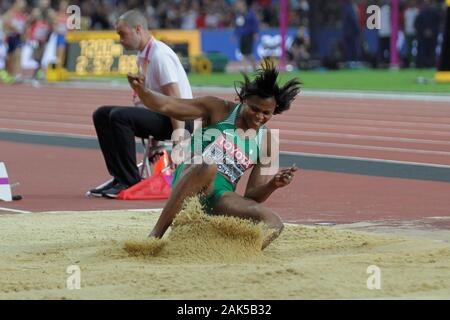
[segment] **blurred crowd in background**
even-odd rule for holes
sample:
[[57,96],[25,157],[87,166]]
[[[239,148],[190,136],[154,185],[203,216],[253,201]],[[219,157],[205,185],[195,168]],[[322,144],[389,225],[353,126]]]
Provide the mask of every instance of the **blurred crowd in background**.
[[[51,0],[0,0],[0,42],[7,43],[8,57],[10,61],[22,41],[33,41],[37,49],[36,60],[43,53],[38,51],[53,32],[58,34],[58,57],[62,62],[64,58],[65,11],[68,5],[78,5],[81,9],[82,19],[81,30],[112,30],[119,15],[130,9],[138,9],[147,14],[150,29],[216,29],[235,28],[237,19],[236,0],[73,0],[69,1]],[[339,68],[344,63],[351,66],[364,61],[372,67],[388,67],[390,60],[391,15],[390,0],[289,0],[288,26],[298,29],[288,51],[288,57],[292,66],[301,69],[309,69],[319,65],[329,68]],[[424,68],[435,67],[445,20],[445,0],[400,0],[398,49],[400,56],[400,67],[415,67]],[[248,9],[256,16],[259,30],[279,27],[279,0],[247,0]],[[376,53],[369,51],[364,35],[367,31],[366,23],[368,15],[365,11],[369,5],[378,5],[381,9],[381,29],[376,32],[378,39]],[[324,53],[318,54],[322,39],[318,35],[318,29],[340,31],[339,40],[331,43]],[[8,61],[10,74],[18,74]]]
[[[355,1],[347,0],[337,1],[315,0],[314,4],[319,6],[320,10],[313,10],[313,14],[310,18],[310,22],[325,25],[329,28],[340,30],[342,34],[339,42],[335,44],[335,48],[328,53],[332,60],[351,61],[368,61],[372,67],[388,67],[391,60],[390,51],[392,30],[391,25],[391,0],[365,0]],[[399,12],[397,21],[398,30],[396,46],[399,54],[399,67],[431,68],[436,66],[445,27],[446,5],[444,0],[399,0]],[[376,31],[377,43],[375,52],[369,50],[367,40],[368,30],[366,24],[368,15],[366,11],[369,5],[378,5],[381,9],[381,20],[380,29]]]
[[[84,19],[83,29],[112,29],[117,18],[126,11],[132,9],[139,9],[147,15],[149,22],[150,28],[159,29],[229,28],[234,26],[236,0],[71,0],[69,5],[79,5]],[[278,1],[272,0],[254,0],[252,6],[263,28],[278,26]],[[290,25],[295,26],[299,25],[303,19],[307,19],[309,5],[307,0],[291,0]],[[4,14],[13,4],[15,0],[0,0],[0,14]],[[28,0],[28,7],[25,11],[30,11],[32,7],[38,5],[38,1]],[[50,5],[56,10],[59,6],[59,0],[52,0]]]

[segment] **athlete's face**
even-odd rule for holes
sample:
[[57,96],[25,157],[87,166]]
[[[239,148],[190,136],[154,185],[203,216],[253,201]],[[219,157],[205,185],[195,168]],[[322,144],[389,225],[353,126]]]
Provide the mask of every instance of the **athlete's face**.
[[242,113],[244,121],[248,128],[249,129],[257,129],[268,121],[272,117],[275,110],[276,104],[274,97],[268,98],[261,98],[257,96],[251,96],[243,100],[243,113]]
[[116,31],[120,37],[120,42],[125,49],[130,50],[138,50],[139,48],[140,39],[139,34],[137,30],[137,26],[136,28],[130,28],[123,20],[119,20],[116,27]]

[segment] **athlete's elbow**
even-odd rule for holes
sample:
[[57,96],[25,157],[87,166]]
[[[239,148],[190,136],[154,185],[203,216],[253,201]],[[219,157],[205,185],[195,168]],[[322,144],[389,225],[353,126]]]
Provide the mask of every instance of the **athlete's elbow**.
[[180,121],[185,121],[193,119],[196,119],[182,108],[184,107],[178,104],[167,104],[163,106],[162,107],[160,113],[161,113],[174,119]]
[[251,191],[249,191],[245,193],[244,197],[255,201],[259,203],[263,203],[267,198],[257,194]]
[[172,109],[170,105],[168,104],[162,104],[157,107],[157,112],[158,112],[165,115],[170,116],[171,111]]

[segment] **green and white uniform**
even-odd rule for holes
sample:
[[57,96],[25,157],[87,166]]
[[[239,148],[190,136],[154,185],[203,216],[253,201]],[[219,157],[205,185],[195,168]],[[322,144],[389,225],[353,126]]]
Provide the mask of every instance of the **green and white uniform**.
[[[246,171],[259,161],[258,160],[263,136],[264,126],[261,126],[253,138],[243,137],[239,136],[236,131],[236,120],[242,105],[238,104],[229,115],[226,119],[217,123],[195,131],[191,140],[191,150],[192,154],[197,155],[201,154],[206,161],[217,164],[217,173],[214,179],[214,187],[213,192],[202,199],[204,205],[207,212],[210,213],[222,194],[226,192],[234,192],[238,181]],[[173,177],[172,186],[175,187],[185,163],[181,163],[175,172]]]

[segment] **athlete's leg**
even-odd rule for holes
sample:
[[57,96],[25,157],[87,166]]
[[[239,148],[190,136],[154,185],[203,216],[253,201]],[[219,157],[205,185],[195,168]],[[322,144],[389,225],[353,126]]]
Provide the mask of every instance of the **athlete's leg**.
[[184,201],[187,198],[195,195],[201,192],[205,192],[206,194],[212,191],[213,183],[217,170],[217,165],[210,165],[203,163],[204,164],[192,165],[184,167],[179,179],[172,191],[172,192],[155,226],[149,236],[154,237],[161,238],[174,219],[181,209]]
[[243,197],[234,192],[225,192],[216,203],[213,209],[213,214],[218,214],[238,217],[241,218],[265,223],[270,229],[274,229],[271,235],[264,240],[262,248],[263,249],[279,236],[284,226],[279,216],[272,210],[251,199]]

